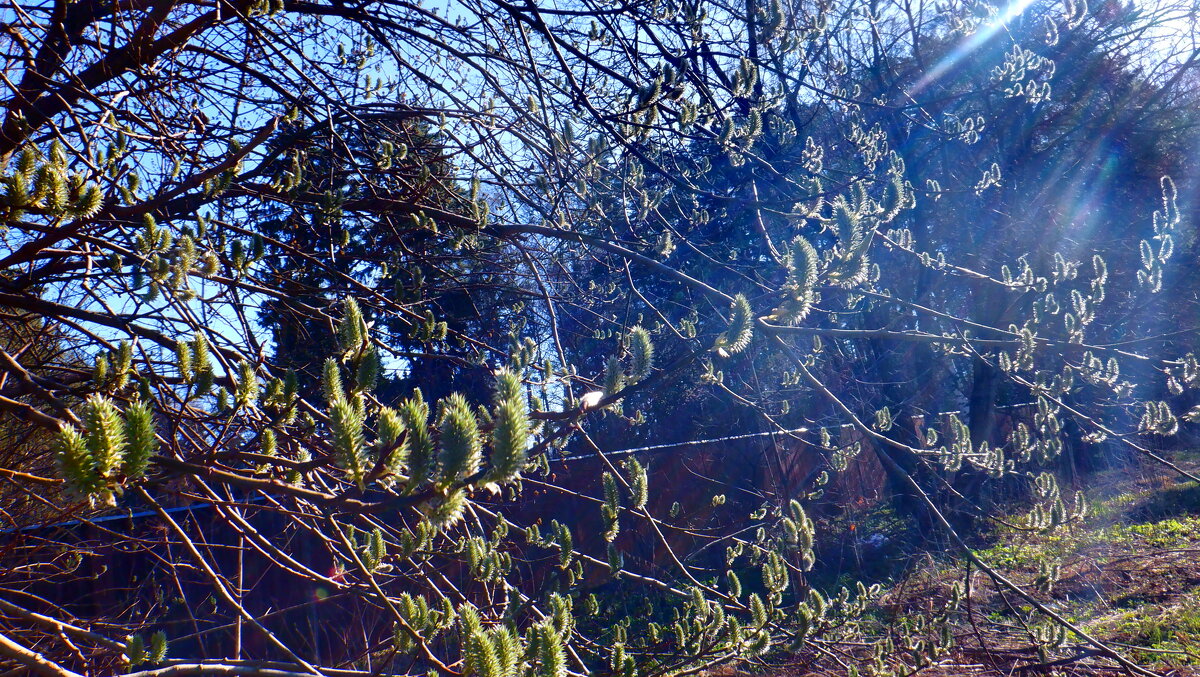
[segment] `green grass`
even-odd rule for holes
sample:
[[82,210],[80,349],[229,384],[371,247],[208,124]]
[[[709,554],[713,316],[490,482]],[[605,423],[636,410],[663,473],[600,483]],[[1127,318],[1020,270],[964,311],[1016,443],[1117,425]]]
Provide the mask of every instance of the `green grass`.
[[1125,611],[1113,617],[1104,618],[1092,622],[1089,629],[1113,636],[1123,643],[1136,645],[1150,649],[1172,652],[1167,654],[1148,651],[1135,651],[1136,658],[1149,664],[1162,662],[1171,665],[1200,665],[1200,588],[1169,604],[1144,604]]
[[[1065,573],[1047,600],[1074,623],[1108,641],[1128,646],[1129,656],[1143,665],[1165,667],[1200,665],[1200,565],[1200,552],[1191,556],[1186,550],[1200,549],[1200,484],[1188,481],[1136,478],[1116,474],[1098,479],[1098,488],[1088,492],[1090,511],[1085,521],[1045,534],[1006,527],[998,527],[986,535],[987,544],[975,552],[984,562],[1010,574],[1021,583],[1031,583],[1043,562],[1059,562]],[[999,606],[979,609],[995,622],[1012,622],[1012,612]],[[950,564],[936,579],[951,580],[958,575]]]
[[1132,525],[1128,527],[1129,531],[1140,537],[1149,545],[1164,549],[1185,547],[1200,539],[1200,517],[1188,517],[1181,519],[1173,518],[1154,523]]
[[1047,558],[1059,559],[1079,555],[1094,549],[1150,547],[1167,549],[1188,547],[1200,542],[1200,515],[1185,514],[1189,508],[1200,514],[1200,486],[1190,482],[1164,489],[1113,495],[1092,504],[1094,508],[1083,525],[1075,525],[1049,533],[1024,532],[1006,528],[997,530],[991,537],[1002,542],[976,553],[990,565],[1009,569],[1028,570]]

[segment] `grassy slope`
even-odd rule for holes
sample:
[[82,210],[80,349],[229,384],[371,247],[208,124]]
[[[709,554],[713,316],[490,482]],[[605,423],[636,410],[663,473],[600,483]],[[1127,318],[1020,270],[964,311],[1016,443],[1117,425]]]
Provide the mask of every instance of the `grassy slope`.
[[[1014,581],[1032,585],[1038,579],[1042,562],[1059,564],[1061,573],[1054,585],[1037,593],[1040,599],[1088,632],[1105,641],[1147,667],[1182,675],[1200,674],[1200,485],[1169,478],[1133,479],[1114,472],[1089,482],[1102,489],[1089,491],[1091,514],[1083,524],[1044,535],[1000,527],[987,537],[990,544],[977,552],[984,561],[1012,574]],[[1006,674],[1015,667],[1040,663],[1029,634],[1049,629],[1020,599],[996,590],[981,572],[973,573],[971,615],[963,614],[958,632],[959,644],[949,674],[996,672]],[[890,606],[898,611],[943,593],[953,581],[964,579],[964,566],[945,564],[916,570],[896,584]],[[1069,660],[1084,649],[1077,638],[1068,636],[1048,660],[1060,660],[1062,670],[1087,675],[1096,662],[1089,657]]]

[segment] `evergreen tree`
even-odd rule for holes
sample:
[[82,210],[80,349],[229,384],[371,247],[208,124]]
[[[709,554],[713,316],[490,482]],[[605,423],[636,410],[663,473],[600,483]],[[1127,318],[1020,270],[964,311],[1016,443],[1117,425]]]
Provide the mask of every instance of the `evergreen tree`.
[[[280,145],[289,148],[288,157],[277,160],[277,194],[254,212],[262,224],[271,286],[285,292],[264,305],[261,321],[273,334],[276,367],[297,372],[303,384],[318,383],[324,358],[338,349],[332,312],[341,297],[356,297],[381,335],[381,359],[396,369],[383,385],[384,391],[398,395],[419,386],[439,397],[461,387],[484,396],[491,378],[481,367],[502,355],[513,306],[521,296],[520,290],[508,290],[495,271],[509,254],[494,243],[483,243],[473,232],[471,187],[465,187],[427,121],[402,110],[313,135],[307,129],[280,130]],[[386,299],[392,307],[380,307],[379,299]]]

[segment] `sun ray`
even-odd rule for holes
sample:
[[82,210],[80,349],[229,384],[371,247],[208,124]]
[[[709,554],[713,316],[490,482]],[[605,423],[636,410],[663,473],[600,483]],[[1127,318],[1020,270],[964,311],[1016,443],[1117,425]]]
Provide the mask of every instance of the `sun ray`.
[[1035,0],[1014,0],[996,17],[970,35],[965,37],[960,44],[948,53],[915,83],[910,91],[910,95],[915,97],[943,76],[953,67],[967,58],[986,44],[1000,31],[1022,14]]

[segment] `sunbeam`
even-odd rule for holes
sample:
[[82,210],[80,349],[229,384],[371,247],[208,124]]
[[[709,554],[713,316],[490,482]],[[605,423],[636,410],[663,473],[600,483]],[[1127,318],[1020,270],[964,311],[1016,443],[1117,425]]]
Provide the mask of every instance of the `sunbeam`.
[[1014,0],[1006,9],[990,22],[982,26],[975,32],[967,37],[956,47],[931,68],[911,89],[910,95],[915,97],[940,78],[954,66],[968,57],[982,47],[995,35],[1026,10],[1035,0]]

